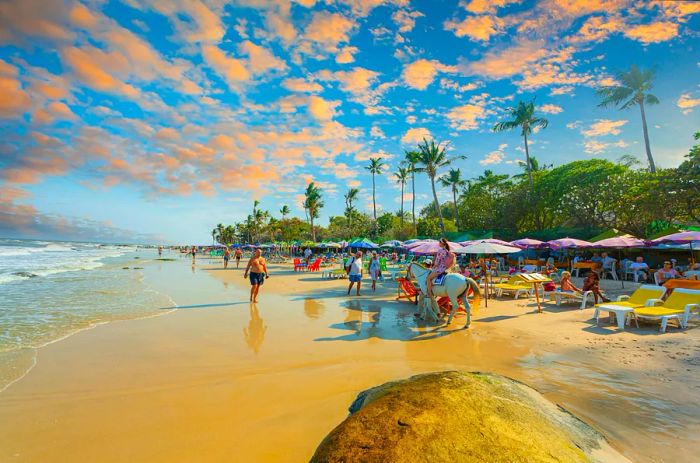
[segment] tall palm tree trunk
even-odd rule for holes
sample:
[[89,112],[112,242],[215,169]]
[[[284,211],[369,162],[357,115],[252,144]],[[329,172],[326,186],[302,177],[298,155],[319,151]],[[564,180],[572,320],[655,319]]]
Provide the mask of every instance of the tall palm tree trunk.
[[525,146],[526,160],[526,164],[529,183],[529,191],[528,196],[532,192],[533,188],[533,182],[529,152],[528,142],[527,137],[527,133],[523,131],[524,142]]
[[404,183],[402,180],[401,185],[401,218],[400,222],[402,230],[403,230],[404,218]]
[[456,187],[454,184],[452,188],[453,196],[453,201],[455,213],[455,224],[457,228],[458,231],[459,229],[459,220],[457,202],[457,194]]
[[375,175],[376,174],[372,173],[372,179],[373,199],[373,213],[375,223],[377,219],[376,210],[376,202],[375,183]]
[[315,233],[313,219],[313,212],[310,212],[310,217],[311,231],[312,241],[315,242]]
[[431,184],[434,200],[435,205],[438,213],[442,235],[443,238],[445,235],[445,230],[443,218],[435,187],[434,175],[430,177],[431,181]]
[[417,229],[415,211],[415,171],[414,173],[415,166],[412,165],[412,215],[413,229],[414,237],[417,236]]
[[643,130],[646,152],[649,164],[649,168],[651,173],[655,173],[656,171],[655,163],[654,162],[651,151],[646,119],[644,105],[643,101],[640,101],[639,104],[641,113]]

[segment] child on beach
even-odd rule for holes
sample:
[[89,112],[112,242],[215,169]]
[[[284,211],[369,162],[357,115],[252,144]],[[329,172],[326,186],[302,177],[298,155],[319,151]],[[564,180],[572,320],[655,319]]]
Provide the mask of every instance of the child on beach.
[[369,271],[372,281],[372,292],[376,291],[376,282],[380,275],[380,262],[377,255],[376,251],[373,252],[369,267]]

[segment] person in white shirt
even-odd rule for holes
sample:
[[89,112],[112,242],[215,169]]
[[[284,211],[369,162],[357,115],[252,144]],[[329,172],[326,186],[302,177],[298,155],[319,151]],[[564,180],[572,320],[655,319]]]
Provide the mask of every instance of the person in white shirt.
[[357,288],[356,292],[357,296],[360,296],[361,281],[363,274],[362,252],[358,251],[355,256],[350,258],[345,266],[349,266],[349,270],[348,275],[350,284],[349,285],[347,293],[349,295],[352,288],[355,283],[357,283]]
[[304,252],[304,258],[307,264],[309,263],[312,253],[311,249],[310,248],[306,248]]
[[635,281],[641,281],[646,282],[648,278],[649,266],[643,260],[643,256],[638,256],[635,261],[629,265],[629,269],[634,272],[635,276]]

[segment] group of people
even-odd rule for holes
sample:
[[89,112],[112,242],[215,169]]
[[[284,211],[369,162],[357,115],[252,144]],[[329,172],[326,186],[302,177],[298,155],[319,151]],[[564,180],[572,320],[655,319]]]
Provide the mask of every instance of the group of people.
[[[345,270],[348,275],[349,283],[347,294],[349,295],[354,285],[356,285],[356,293],[358,297],[360,295],[362,280],[364,273],[364,268],[362,259],[363,255],[363,251],[357,251],[353,256],[349,257],[345,265]],[[372,291],[376,291],[376,281],[382,277],[381,272],[381,265],[377,251],[372,251],[368,268],[368,269],[371,280],[371,285]]]

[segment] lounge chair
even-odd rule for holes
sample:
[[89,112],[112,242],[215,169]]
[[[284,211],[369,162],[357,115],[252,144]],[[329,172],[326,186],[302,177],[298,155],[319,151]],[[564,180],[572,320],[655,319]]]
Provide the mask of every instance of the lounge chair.
[[626,317],[630,314],[634,314],[635,309],[647,306],[652,306],[666,294],[667,289],[663,286],[649,285],[643,285],[638,288],[630,295],[623,295],[618,297],[616,301],[597,305],[594,316],[598,324],[601,312],[607,312],[615,314],[620,329],[624,329]]
[[517,300],[521,295],[525,294],[530,297],[533,293],[533,286],[529,283],[522,280],[512,280],[512,279],[505,283],[499,283],[492,286],[496,291],[496,296],[501,297],[505,293],[512,293]]
[[309,264],[306,270],[311,272],[315,272],[320,270],[321,259],[319,258],[317,258],[313,263]]
[[633,313],[636,318],[655,320],[661,320],[660,332],[665,332],[669,320],[676,320],[681,328],[686,329],[687,325],[692,312],[696,311],[700,312],[700,290],[680,288],[673,290],[670,296],[664,301],[658,299],[653,301],[658,305],[635,308]]
[[418,297],[420,293],[420,289],[415,286],[411,279],[405,278],[397,278],[398,288],[397,300],[406,299],[413,299],[413,303],[417,305],[418,301]]
[[301,260],[297,258],[295,258],[294,261],[293,266],[294,264],[294,271],[301,271],[306,269],[306,264],[301,262]]
[[557,290],[549,293],[551,298],[553,295],[556,306],[560,306],[563,300],[576,302],[576,303],[580,302],[580,308],[581,310],[585,309],[590,298],[591,304],[593,306],[595,301],[592,291],[586,291],[582,293],[571,291],[565,291]]

